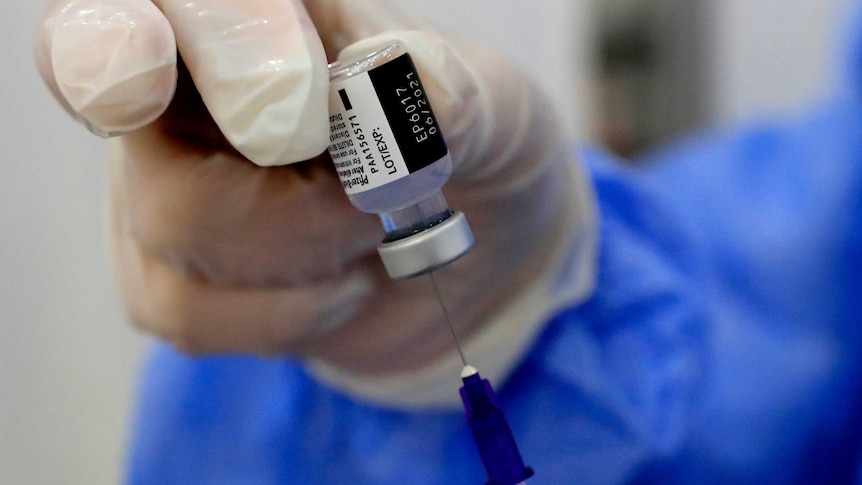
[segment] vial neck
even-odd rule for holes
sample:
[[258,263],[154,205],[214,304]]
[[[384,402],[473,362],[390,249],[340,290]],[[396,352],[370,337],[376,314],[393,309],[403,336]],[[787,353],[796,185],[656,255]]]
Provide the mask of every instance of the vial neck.
[[394,211],[381,213],[379,215],[386,234],[386,241],[395,241],[428,229],[448,219],[452,214],[441,191],[437,190],[425,198],[420,200],[416,203]]

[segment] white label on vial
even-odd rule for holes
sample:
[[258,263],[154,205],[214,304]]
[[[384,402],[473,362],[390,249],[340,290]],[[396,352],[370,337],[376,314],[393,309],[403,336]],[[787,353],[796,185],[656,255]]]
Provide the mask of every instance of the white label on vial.
[[355,75],[330,86],[330,154],[346,193],[353,194],[373,189],[403,178],[445,156],[447,149],[432,111],[409,55],[405,54],[367,72]]
[[387,184],[410,174],[396,141],[368,73],[362,73],[334,86],[330,93],[330,153],[345,191],[350,194],[366,191]]

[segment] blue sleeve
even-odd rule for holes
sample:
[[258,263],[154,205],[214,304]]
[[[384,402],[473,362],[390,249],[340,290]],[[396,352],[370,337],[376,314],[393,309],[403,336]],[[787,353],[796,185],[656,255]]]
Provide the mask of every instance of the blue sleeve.
[[[703,307],[704,371],[699,383],[702,395],[691,403],[683,444],[672,457],[651,463],[644,475],[662,483],[849,483],[855,474],[862,442],[862,402],[860,396],[862,361],[862,166],[862,112],[854,99],[843,99],[800,121],[757,125],[726,136],[705,136],[645,157],[643,169],[598,168],[600,198],[618,213],[638,201],[614,200],[601,176],[640,187],[678,223],[678,234],[669,240],[663,230],[651,231],[649,227],[662,223],[644,215],[641,231],[651,233],[658,245],[687,256],[682,269]],[[593,153],[592,166],[606,165]]]

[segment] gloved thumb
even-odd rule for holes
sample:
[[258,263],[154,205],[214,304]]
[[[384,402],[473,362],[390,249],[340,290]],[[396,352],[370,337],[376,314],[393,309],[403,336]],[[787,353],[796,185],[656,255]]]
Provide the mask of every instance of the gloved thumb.
[[323,41],[330,59],[345,60],[359,58],[397,41],[404,45],[413,58],[453,156],[455,167],[454,178],[468,179],[473,186],[489,180],[498,188],[507,182],[524,184],[543,169],[543,163],[521,164],[512,162],[529,159],[535,163],[548,159],[551,151],[558,150],[560,143],[559,125],[554,108],[516,66],[495,51],[434,33],[432,28],[391,2],[380,0],[306,0],[305,4]]
[[[517,67],[499,54],[463,41],[450,41],[430,31],[388,31],[356,42],[343,49],[339,55],[339,61],[356,59],[396,42],[403,44],[414,60],[430,101],[453,155],[455,177],[470,180],[471,184],[493,181],[498,190],[501,183],[518,178],[524,183],[525,171],[539,173],[544,166],[541,162],[551,150],[556,150],[560,139],[559,126],[554,108]],[[530,159],[533,164],[513,163]]]

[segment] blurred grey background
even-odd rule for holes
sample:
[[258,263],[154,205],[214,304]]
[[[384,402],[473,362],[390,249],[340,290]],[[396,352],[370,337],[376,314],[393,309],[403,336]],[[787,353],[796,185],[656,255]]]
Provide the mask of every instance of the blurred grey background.
[[[127,326],[112,285],[103,235],[105,144],[68,119],[41,84],[32,61],[32,40],[42,6],[40,1],[6,1],[0,8],[0,42],[3,52],[0,128],[2,167],[0,174],[0,485],[39,484],[91,485],[120,482],[135,376],[148,341]],[[559,102],[567,131],[576,139],[602,142],[620,153],[633,154],[704,124],[726,125],[766,113],[798,108],[824,95],[836,81],[845,0],[538,0],[529,2],[510,0],[403,0],[399,3],[425,15],[442,28],[499,47],[530,72]]]

